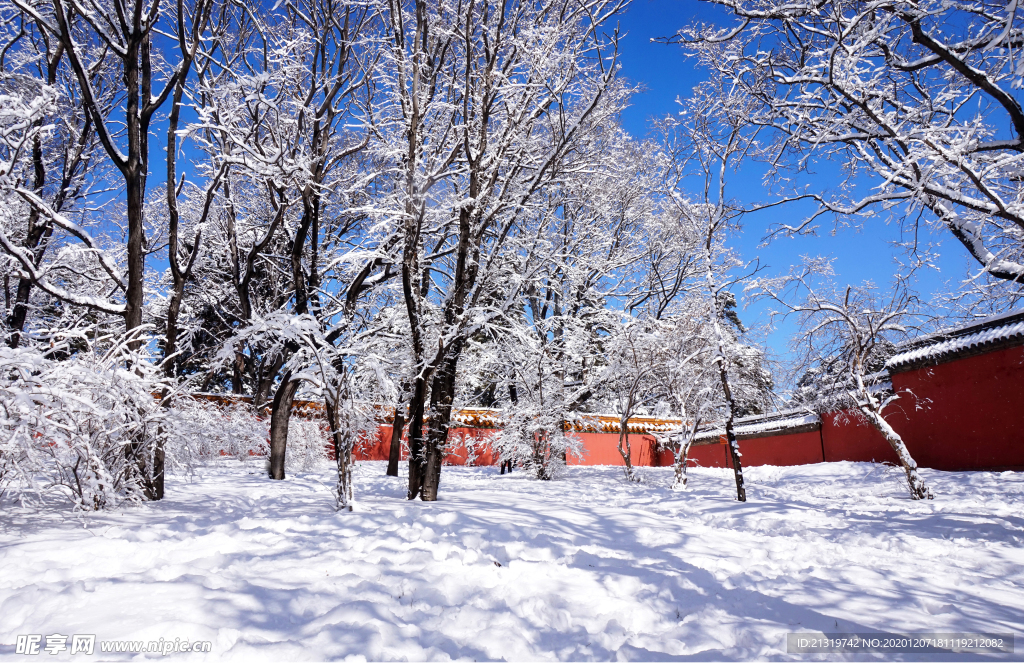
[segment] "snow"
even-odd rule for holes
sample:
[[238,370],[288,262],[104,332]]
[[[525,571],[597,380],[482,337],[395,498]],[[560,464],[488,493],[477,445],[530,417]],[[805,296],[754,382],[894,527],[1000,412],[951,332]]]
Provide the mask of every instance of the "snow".
[[747,469],[748,503],[735,502],[731,470],[693,468],[688,492],[670,491],[671,468],[642,468],[643,483],[626,483],[619,467],[570,467],[559,481],[543,482],[489,468],[445,468],[438,503],[406,502],[403,479],[384,477],[385,463],[358,463],[356,513],[334,512],[329,468],[276,482],[264,478],[262,464],[231,461],[208,463],[192,481],[170,480],[166,501],[118,511],[71,516],[60,507],[6,507],[0,520],[0,658],[13,659],[17,634],[94,633],[98,640],[180,638],[213,641],[213,653],[175,656],[250,661],[364,657],[368,659],[666,660],[676,658],[817,660],[784,652],[787,631],[1015,632],[1024,631],[1024,474],[921,470],[938,497],[933,501],[909,501],[895,468],[862,462]]
[[[924,360],[936,360],[972,348],[1024,337],[1024,321],[1014,320],[1008,324],[992,327],[970,334],[945,338],[944,334],[954,333],[960,330],[950,330],[914,339],[906,345],[912,345],[911,349],[896,354],[887,361],[886,367],[891,370],[909,364]],[[1022,312],[1016,311],[1012,313],[994,317],[971,325],[966,328],[990,324],[1004,318],[1019,317]],[[928,343],[929,338],[937,339],[932,343]]]
[[[820,425],[820,418],[817,414],[803,410],[792,409],[792,410],[781,411],[767,415],[757,415],[735,419],[734,431],[737,436],[750,436],[767,433],[771,433],[810,426]],[[699,431],[695,437],[696,441],[715,439],[726,435],[724,427],[718,427]]]

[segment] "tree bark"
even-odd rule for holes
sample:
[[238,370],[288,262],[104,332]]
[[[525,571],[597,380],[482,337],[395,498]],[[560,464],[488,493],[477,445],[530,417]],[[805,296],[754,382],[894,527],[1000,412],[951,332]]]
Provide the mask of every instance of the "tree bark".
[[399,474],[398,470],[400,459],[401,443],[401,439],[405,424],[404,412],[400,403],[396,407],[393,421],[388,464],[386,475],[397,477]]
[[294,396],[300,381],[292,379],[292,375],[289,371],[283,377],[272,404],[270,435],[270,461],[269,476],[273,479],[282,481],[285,477],[285,457],[288,433],[288,428]]
[[918,465],[911,456],[901,437],[884,419],[879,413],[867,406],[861,406],[861,410],[870,423],[883,435],[896,454],[906,474],[911,497],[915,500],[926,499],[933,499],[933,493],[925,484],[918,471]]
[[688,461],[688,454],[690,447],[689,440],[679,445],[676,451],[675,460],[673,488],[685,488],[687,484],[686,466]]
[[420,495],[423,483],[425,463],[423,437],[423,422],[425,390],[425,384],[422,377],[417,377],[409,407],[408,435],[409,453],[409,479],[407,496],[410,501]]
[[737,439],[734,430],[734,424],[736,405],[729,384],[724,355],[719,355],[719,362],[720,377],[727,404],[727,414],[725,424],[726,437],[733,468],[737,491],[737,501],[746,502],[745,486],[742,472],[741,455]]
[[631,447],[628,436],[628,420],[629,416],[628,412],[620,418],[620,431],[617,449],[623,459],[626,478],[631,481],[634,479],[632,463],[631,462]]
[[450,425],[458,361],[461,353],[462,345],[461,340],[455,340],[445,355],[440,368],[435,375],[431,391],[431,412],[426,443],[426,461],[424,471],[424,479],[421,495],[422,501],[436,501],[439,487],[442,464]]

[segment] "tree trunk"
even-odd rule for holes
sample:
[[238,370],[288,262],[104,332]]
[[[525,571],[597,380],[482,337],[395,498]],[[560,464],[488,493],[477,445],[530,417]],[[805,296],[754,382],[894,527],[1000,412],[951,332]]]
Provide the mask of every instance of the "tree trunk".
[[[213,190],[219,185],[219,175],[215,179],[211,188],[207,193],[207,203],[201,216],[184,269],[178,262],[179,246],[180,217],[177,202],[177,172],[176,163],[178,130],[181,102],[184,92],[185,82],[184,73],[175,84],[168,121],[166,155],[166,192],[168,219],[168,262],[172,278],[172,283],[166,316],[166,329],[164,347],[164,371],[169,378],[177,377],[179,362],[175,356],[178,350],[179,324],[179,315],[185,287],[191,277],[194,262],[199,252],[202,239],[202,228],[209,213]],[[191,57],[186,50],[182,67],[186,73],[191,66]]]
[[421,498],[424,501],[436,501],[439,487],[441,471],[450,424],[455,388],[456,372],[462,344],[457,339],[445,355],[440,368],[435,375],[431,391],[431,413],[426,444],[426,460]]
[[[18,280],[15,302],[12,308],[8,302],[9,313],[8,326],[11,332],[9,343],[10,348],[17,348],[21,341],[27,317],[29,302],[33,283],[30,278],[23,277]],[[28,231],[23,246],[32,252],[34,265],[39,268],[53,232],[53,224],[50,220],[40,224],[40,211],[33,206],[29,213]],[[78,143],[80,149],[70,163],[65,159],[61,184],[52,206],[53,211],[60,213],[71,191],[73,179],[82,163],[82,155],[89,140],[91,123],[86,113]],[[33,191],[41,197],[47,174],[44,159],[41,141],[38,136],[33,141],[32,157],[34,178]],[[56,48],[54,55],[47,58],[47,83],[52,86],[56,83],[59,63],[62,59],[64,47],[61,42]],[[37,128],[42,126],[43,120],[39,119],[34,123]]]
[[733,468],[737,491],[737,501],[746,502],[745,487],[742,472],[741,455],[737,439],[734,430],[734,424],[736,405],[729,384],[724,355],[719,355],[719,362],[720,377],[727,404],[727,414],[725,424],[726,437]]
[[861,410],[868,420],[886,439],[896,454],[906,474],[911,497],[915,500],[926,499],[933,499],[933,493],[925,484],[919,473],[917,464],[911,456],[901,437],[884,419],[879,413],[866,406],[861,406]]
[[620,431],[617,449],[624,461],[625,475],[627,480],[634,481],[633,469],[631,461],[631,446],[628,437],[628,414],[620,418]]
[[177,276],[171,290],[166,317],[166,329],[164,347],[164,372],[167,377],[172,378],[177,376],[179,363],[176,358],[179,330],[178,322],[185,281]]
[[155,501],[164,499],[165,493],[165,446],[162,434],[157,440],[153,452],[153,473],[150,478],[148,498]]
[[676,448],[674,462],[675,463],[673,489],[687,487],[687,473],[688,453],[692,445],[696,435],[697,430],[700,425],[700,421],[696,419],[691,424],[683,442]]
[[444,446],[447,439],[448,423],[440,413],[433,413],[429,420],[431,422],[428,430],[425,448],[426,456],[424,471],[424,479],[421,494],[421,501],[436,501],[440,482],[441,467],[443,463]]
[[277,374],[285,362],[285,354],[283,350],[274,359],[266,373],[264,374],[261,365],[257,373],[257,388],[253,398],[253,404],[254,410],[258,412],[266,403],[269,393]]
[[[8,327],[11,332],[8,343],[11,348],[17,348],[20,343],[27,315],[32,283],[28,277],[21,277],[18,281],[14,306],[9,310]],[[38,268],[46,247],[46,241],[52,233],[52,222],[40,223],[40,212],[34,206],[29,210],[28,229],[23,246],[33,253],[34,263]],[[34,183],[33,190],[37,195],[41,194],[45,181],[45,167],[40,139],[36,137],[33,142]],[[41,119],[35,125],[41,125]]]
[[232,364],[232,393],[236,395],[242,395],[244,392],[244,385],[243,376],[245,368],[245,362],[243,353],[236,347]]
[[292,375],[289,371],[283,377],[272,404],[270,435],[270,461],[269,476],[273,479],[282,481],[285,477],[285,457],[289,423],[294,396],[300,381],[292,379]]
[[542,430],[534,433],[533,444],[533,456],[532,461],[536,478],[543,480],[550,480],[551,476],[548,465],[547,456],[547,450],[548,444],[546,431]]
[[[518,405],[518,392],[516,384],[514,383],[509,383],[508,387],[510,402],[514,407]],[[501,462],[500,472],[503,476],[507,470],[510,475],[512,472],[512,459],[500,458],[500,464]]]
[[415,499],[420,493],[422,488],[425,463],[423,437],[423,421],[425,390],[425,384],[420,376],[415,381],[413,393],[409,407],[408,435],[409,453],[409,484],[407,496],[409,500]]
[[689,444],[685,442],[677,446],[674,461],[674,473],[673,488],[685,488],[687,483],[686,468],[689,448]]
[[405,422],[404,412],[400,403],[396,407],[393,422],[387,471],[387,476],[399,477],[398,466],[399,468],[401,445],[401,439],[404,428]]
[[337,406],[328,398],[325,402],[333,443],[336,461],[337,475],[336,501],[338,510],[347,511],[352,511],[354,495],[352,476],[352,450],[353,446],[350,431],[342,428]]

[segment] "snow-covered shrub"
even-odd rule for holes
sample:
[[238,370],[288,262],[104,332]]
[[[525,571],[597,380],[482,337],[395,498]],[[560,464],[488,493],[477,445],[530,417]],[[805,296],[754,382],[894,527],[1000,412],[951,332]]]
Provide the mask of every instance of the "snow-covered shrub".
[[462,435],[462,443],[466,452],[466,456],[465,465],[469,467],[474,466],[481,454],[487,446],[486,441],[477,439],[474,435]]
[[328,446],[330,439],[325,421],[318,418],[307,418],[293,415],[289,421],[288,444],[285,463],[288,471],[309,471],[320,468],[330,460],[328,454]]
[[546,480],[556,478],[562,474],[569,457],[583,458],[583,446],[581,440],[571,435],[567,435],[562,432],[562,422],[550,413],[540,413],[523,408],[512,413],[504,425],[500,434],[494,437],[493,445],[502,460],[510,460],[538,478]]
[[76,509],[93,510],[145,499],[152,486],[155,456],[160,450],[159,440],[162,411],[152,394],[157,384],[149,375],[152,366],[139,360],[129,371],[122,355],[124,344],[118,344],[104,354],[86,350],[58,362],[31,348],[0,348],[0,479],[6,484],[17,483],[21,500],[56,492],[71,501]]
[[268,455],[268,423],[266,418],[258,416],[247,403],[216,402],[182,397],[173,401],[165,416],[164,426],[168,472],[191,472],[198,463],[222,456],[231,457],[243,461]]
[[[269,416],[258,416],[247,403],[216,402],[186,397],[175,400],[164,419],[168,470],[189,473],[200,463],[214,458],[229,457],[244,461],[267,458],[269,454]],[[319,418],[308,418],[293,415],[290,420],[286,464],[290,471],[308,471],[318,467],[328,460],[327,446],[329,441],[325,422]]]

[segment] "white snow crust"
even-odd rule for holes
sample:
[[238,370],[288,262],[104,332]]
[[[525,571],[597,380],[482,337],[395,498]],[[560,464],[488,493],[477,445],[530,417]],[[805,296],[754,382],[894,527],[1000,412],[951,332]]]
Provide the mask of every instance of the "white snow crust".
[[[911,363],[927,359],[937,359],[972,348],[1009,340],[1024,337],[1024,322],[1016,322],[1009,324],[985,329],[973,334],[950,338],[895,354],[886,363],[887,368],[892,369]],[[1021,311],[1015,311],[1012,315],[1019,315]],[[921,343],[921,339],[915,339],[915,343]]]
[[[557,481],[533,481],[521,473],[499,476],[495,468],[445,468],[438,503],[406,502],[404,480],[385,477],[385,462],[358,463],[356,513],[333,511],[329,468],[276,482],[264,478],[261,464],[232,461],[209,463],[193,481],[170,480],[165,501],[111,512],[72,516],[56,507],[6,507],[0,518],[0,660],[24,660],[13,648],[16,634],[96,634],[98,640],[177,638],[213,641],[212,654],[175,654],[173,660],[320,660],[350,657],[374,660],[596,660],[749,659],[826,660],[785,653],[786,632],[1023,632],[1024,623],[1024,473],[921,471],[937,496],[934,501],[912,502],[892,466],[846,462],[782,468],[766,466],[746,469],[748,503],[737,503],[729,469],[693,469],[688,491],[670,491],[672,468],[641,468],[643,483],[627,483],[619,467],[572,467]],[[827,660],[880,658],[837,654]]]
[[[781,431],[820,423],[819,415],[802,410],[789,410],[766,415],[759,415],[737,419],[734,423],[734,431],[736,435],[751,435]],[[699,441],[724,437],[726,433],[724,426],[700,431],[695,435],[695,440]]]

